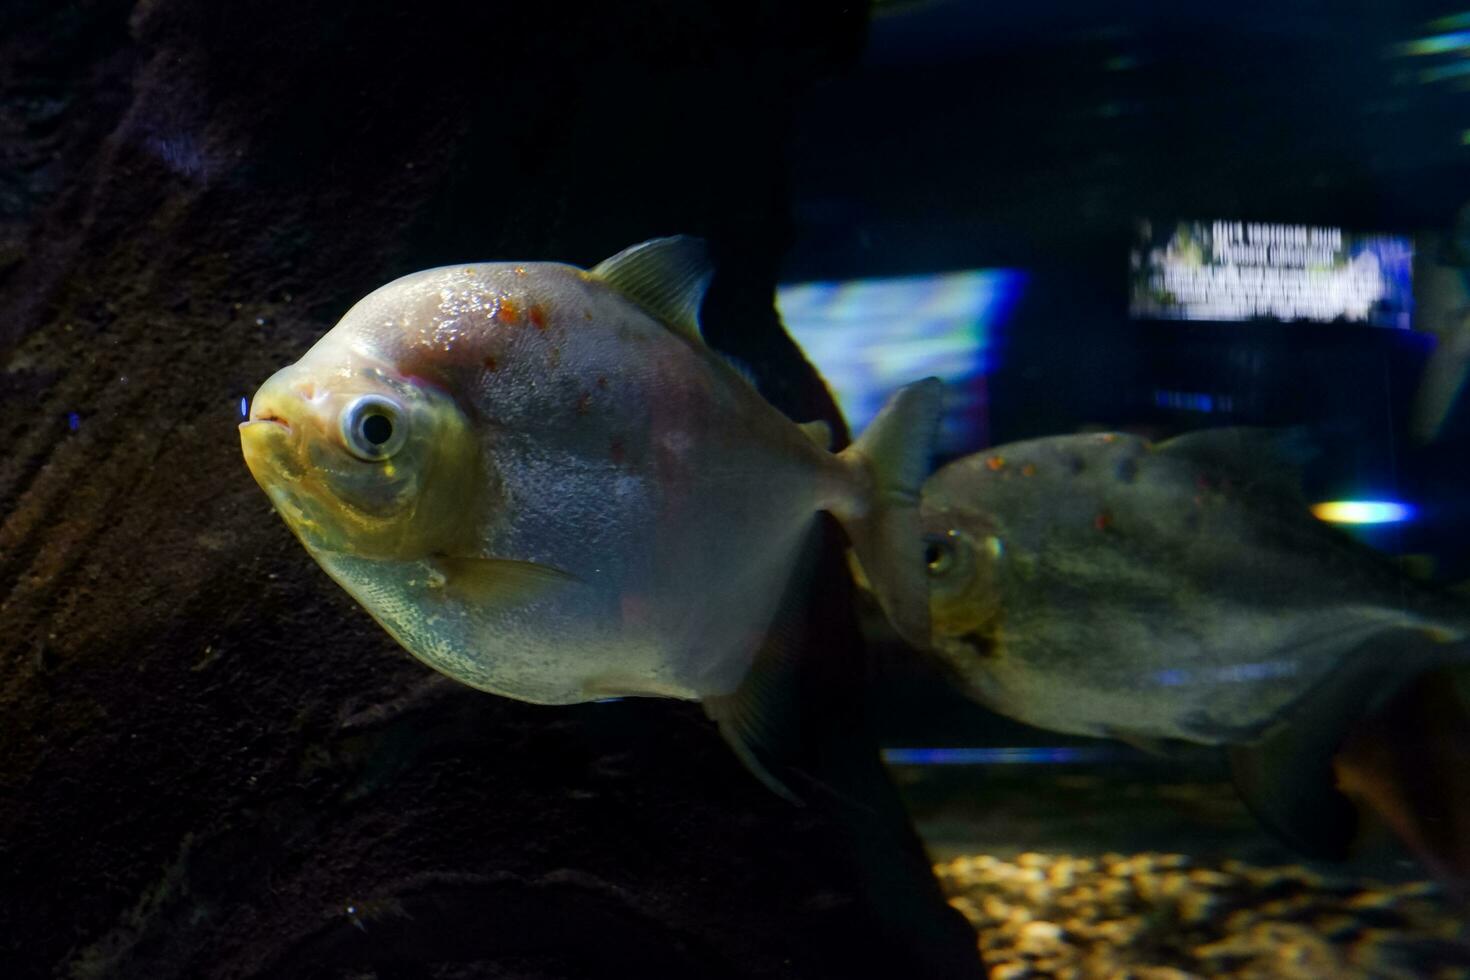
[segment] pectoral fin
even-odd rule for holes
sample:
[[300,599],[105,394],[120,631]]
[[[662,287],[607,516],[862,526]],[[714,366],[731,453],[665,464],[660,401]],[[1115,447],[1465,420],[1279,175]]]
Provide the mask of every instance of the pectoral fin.
[[433,559],[435,568],[442,580],[441,587],[445,595],[463,601],[484,606],[512,606],[525,603],[580,580],[572,574],[553,567],[532,562],[509,559],[449,556]]

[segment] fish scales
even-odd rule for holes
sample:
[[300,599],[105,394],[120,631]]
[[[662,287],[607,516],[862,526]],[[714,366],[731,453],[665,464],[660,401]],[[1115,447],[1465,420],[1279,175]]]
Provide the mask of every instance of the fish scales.
[[[903,390],[852,448],[835,455],[765,402],[747,380],[703,344],[694,318],[708,274],[700,247],[686,239],[664,239],[634,247],[589,271],[555,263],[459,265],[408,275],[366,296],[300,360],[263,384],[240,431],[250,470],[310,553],[406,649],[435,668],[472,686],[525,701],[557,704],[633,694],[719,701],[737,696],[767,640],[819,511],[829,510],[844,524],[896,627],[925,643],[929,620],[916,501],[939,411],[940,389],[933,380]],[[722,730],[735,741],[748,709],[725,703],[719,712]]]
[[1463,832],[1470,822],[1463,777],[1464,746],[1470,745],[1470,620],[1461,597],[1413,580],[1392,562],[1313,518],[1292,474],[1304,458],[1299,434],[1222,428],[1197,432],[1155,445],[1120,434],[1054,437],[1002,447],[945,466],[924,485],[925,526],[930,544],[934,650],[970,697],[1023,722],[1060,731],[1124,739],[1152,751],[1168,751],[1179,741],[1221,746],[1242,799],[1262,824],[1303,855],[1320,859],[1344,859],[1375,819],[1388,826],[1453,893],[1465,897],[1470,868]]
[[1407,589],[1397,571],[1336,531],[1307,517],[1304,504],[1266,479],[1253,479],[1250,465],[1229,465],[1120,434],[1046,438],[1012,445],[950,464],[925,485],[926,528],[938,536],[958,529],[975,570],[968,590],[935,583],[935,645],[978,699],[1015,718],[1055,730],[1092,735],[1119,734],[1218,743],[1257,736],[1373,637],[1395,629],[1422,630],[1457,614],[1425,589]]
[[[325,354],[340,343],[466,394],[463,404],[485,428],[485,482],[501,488],[484,523],[483,551],[563,569],[586,583],[521,608],[483,617],[445,610],[432,626],[520,639],[519,670],[503,656],[493,669],[431,641],[425,650],[480,687],[516,690],[523,699],[554,703],[625,694],[668,694],[683,697],[731,690],[739,680],[700,665],[696,634],[717,647],[733,643],[745,620],[769,614],[782,582],[711,560],[710,527],[743,527],[777,567],[788,566],[811,516],[843,493],[840,466],[756,397],[743,381],[641,310],[572,267],[542,263],[511,267],[450,267],[403,282],[410,308],[431,311],[413,330],[375,309],[380,303],[401,309],[406,297],[380,293],[343,319],[348,329],[323,341]],[[426,576],[410,563],[389,576],[392,631],[419,643],[409,592]],[[756,602],[743,616],[689,614],[681,606],[686,590],[715,597],[739,591]],[[355,583],[364,580],[363,562],[332,557],[327,567]],[[604,669],[588,674],[585,657],[568,653],[591,645],[604,646]],[[544,310],[545,324],[538,328],[527,316],[531,309]],[[664,598],[677,582],[679,599]]]

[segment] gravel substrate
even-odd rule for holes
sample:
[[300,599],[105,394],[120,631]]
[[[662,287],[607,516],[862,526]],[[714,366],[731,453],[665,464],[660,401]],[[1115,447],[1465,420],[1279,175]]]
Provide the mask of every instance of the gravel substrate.
[[958,857],[934,867],[952,903],[975,925],[980,950],[993,980],[1037,977],[1157,980],[1192,977],[1283,978],[1470,978],[1470,928],[1433,882],[1386,884],[1359,879],[1327,877],[1297,866],[1262,867],[1231,860],[1209,865],[1178,854],[1149,853],[1082,857],[1060,854],[1024,853],[1009,861],[986,855]]

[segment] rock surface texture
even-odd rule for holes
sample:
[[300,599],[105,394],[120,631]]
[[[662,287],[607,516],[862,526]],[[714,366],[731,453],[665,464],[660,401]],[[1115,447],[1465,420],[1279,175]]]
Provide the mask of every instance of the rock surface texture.
[[446,682],[409,658],[307,558],[244,469],[235,429],[241,398],[312,343],[360,296],[403,272],[456,261],[547,257],[587,265],[648,236],[686,232],[710,237],[722,270],[704,312],[710,342],[747,362],[774,403],[798,419],[835,416],[824,388],[783,332],[769,300],[786,234],[783,149],[792,98],[856,57],[864,31],[862,4],[666,0],[641,4],[355,3],[344,0],[15,0],[0,14],[0,568],[0,975],[80,977],[698,977],[957,976],[976,970],[973,934],[946,909],[863,730],[863,655],[834,541],[814,595],[801,757],[833,801],[793,809],[745,774],[696,706],[656,701],[546,709],[495,698]]

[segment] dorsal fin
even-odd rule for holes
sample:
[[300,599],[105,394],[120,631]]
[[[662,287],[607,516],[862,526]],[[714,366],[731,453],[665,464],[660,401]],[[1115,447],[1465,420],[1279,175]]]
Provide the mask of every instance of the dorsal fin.
[[1157,451],[1216,468],[1244,486],[1275,493],[1287,500],[1303,499],[1303,476],[1308,464],[1321,453],[1316,441],[1306,427],[1287,428],[1227,427],[1197,430],[1158,443],[1155,447]]
[[687,236],[674,236],[650,240],[630,247],[605,260],[590,270],[590,274],[624,295],[690,339],[701,340],[698,318],[699,309],[713,272],[704,239]]

